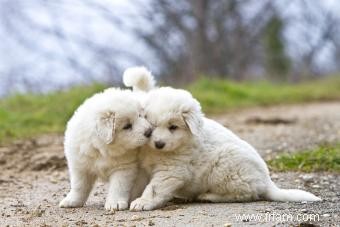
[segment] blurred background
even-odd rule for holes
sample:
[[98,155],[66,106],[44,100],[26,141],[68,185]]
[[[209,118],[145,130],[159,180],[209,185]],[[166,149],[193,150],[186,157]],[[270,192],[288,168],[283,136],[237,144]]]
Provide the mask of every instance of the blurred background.
[[[322,203],[305,204],[299,203],[256,203],[256,212],[261,215],[270,212],[278,217],[289,209],[300,215],[320,215],[320,223],[296,222],[273,222],[266,225],[305,226],[335,226],[340,222],[340,68],[340,0],[121,0],[0,0],[0,208],[1,212],[0,226],[81,226],[85,225],[100,226],[143,225],[165,226],[169,225],[230,226],[234,214],[254,214],[254,204],[211,205],[207,204],[177,205],[153,214],[137,214],[104,212],[100,205],[104,199],[104,188],[100,186],[88,204],[86,208],[63,212],[55,207],[68,189],[67,166],[63,150],[63,135],[68,121],[84,100],[110,86],[122,86],[122,74],[127,67],[141,65],[148,67],[156,77],[159,85],[169,85],[186,89],[199,101],[205,114],[233,131],[241,138],[253,145],[267,162],[275,182],[288,188],[303,188],[323,198]],[[263,221],[255,223],[248,218],[235,225],[254,224],[262,227]]]
[[293,83],[336,75],[340,68],[340,2],[335,0],[312,1],[304,0],[297,1],[287,0],[219,0],[185,0],[181,1],[163,0],[138,0],[134,1],[110,0],[0,0],[0,97],[20,92],[43,92],[62,89],[81,84],[103,83],[109,85],[121,85],[121,74],[127,66],[142,65],[149,67],[160,80],[167,84],[183,86],[203,77],[242,81],[247,80],[264,80]]
[[63,133],[66,123],[76,108],[89,96],[108,87],[122,85],[122,73],[128,66],[145,65],[154,73],[160,85],[170,85],[187,89],[199,100],[205,113],[224,113],[232,109],[269,105],[340,100],[340,2],[335,0],[312,1],[304,0],[295,1],[291,0],[184,0],[180,1],[166,0],[137,0],[131,1],[115,0],[0,0],[0,140],[27,137],[52,132]]

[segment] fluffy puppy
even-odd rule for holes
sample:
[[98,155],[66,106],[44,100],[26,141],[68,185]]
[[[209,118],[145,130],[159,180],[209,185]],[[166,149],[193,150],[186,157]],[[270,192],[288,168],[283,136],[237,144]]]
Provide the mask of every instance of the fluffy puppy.
[[82,207],[86,201],[97,178],[109,181],[108,194],[106,199],[105,208],[108,210],[123,210],[128,208],[132,188],[135,181],[138,170],[137,155],[137,148],[145,144],[148,140],[151,134],[150,124],[143,118],[141,104],[134,94],[130,91],[111,88],[101,93],[96,94],[84,102],[76,111],[68,123],[65,135],[64,148],[69,170],[71,189],[67,196],[60,202],[59,207]]
[[149,91],[145,106],[145,116],[154,128],[148,144],[150,148],[141,150],[141,165],[151,178],[141,197],[133,201],[130,206],[130,210],[152,210],[163,206],[167,202],[175,197],[190,200],[195,199],[213,202],[239,202],[259,200],[286,201],[317,201],[321,199],[312,194],[301,190],[292,190],[280,189],[272,182],[266,164],[254,148],[218,123],[203,116],[200,105],[187,91],[165,87]]

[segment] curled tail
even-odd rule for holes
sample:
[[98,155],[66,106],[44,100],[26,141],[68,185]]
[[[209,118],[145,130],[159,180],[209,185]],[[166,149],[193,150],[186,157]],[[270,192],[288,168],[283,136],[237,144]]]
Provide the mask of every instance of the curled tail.
[[124,74],[123,75],[123,81],[124,85],[128,87],[132,87],[134,91],[141,91],[146,92],[154,88],[155,88],[155,82],[154,77],[148,69],[142,66],[140,67],[131,67],[125,70]]
[[316,196],[311,193],[301,190],[297,189],[281,189],[276,186],[272,181],[271,184],[268,189],[266,195],[267,200],[286,202],[293,202],[312,201],[321,201],[321,198],[320,198]]

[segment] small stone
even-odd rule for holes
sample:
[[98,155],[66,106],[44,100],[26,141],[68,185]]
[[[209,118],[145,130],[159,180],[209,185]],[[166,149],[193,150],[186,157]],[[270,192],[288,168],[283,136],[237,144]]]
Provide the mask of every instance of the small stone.
[[272,174],[271,178],[273,179],[277,179],[278,177],[278,175],[276,174]]
[[54,184],[58,183],[58,180],[56,178],[52,178],[51,177],[50,182]]
[[331,215],[327,213],[322,215],[324,217],[330,217]]
[[230,227],[233,226],[229,223],[226,223],[225,222],[224,227]]
[[300,203],[304,204],[307,204],[307,201],[303,201]]
[[134,215],[131,217],[131,221],[139,221],[143,219],[143,218],[136,215]]
[[132,215],[131,220],[138,219],[138,216],[136,215]]
[[299,210],[303,213],[307,213],[308,212],[307,209],[306,209]]
[[301,177],[305,182],[309,182],[313,180],[313,176],[311,175],[302,175],[302,177]]
[[83,220],[80,220],[75,223],[77,226],[83,226],[89,223],[87,223],[87,222]]
[[115,210],[110,210],[108,211],[107,211],[103,214],[106,215],[114,215],[115,214]]
[[312,188],[321,188],[320,185],[314,184],[316,185],[312,185]]
[[149,226],[154,226],[156,224],[151,220],[149,220],[148,225]]
[[266,152],[264,153],[268,154],[272,153],[272,150],[270,149],[268,149],[264,151]]

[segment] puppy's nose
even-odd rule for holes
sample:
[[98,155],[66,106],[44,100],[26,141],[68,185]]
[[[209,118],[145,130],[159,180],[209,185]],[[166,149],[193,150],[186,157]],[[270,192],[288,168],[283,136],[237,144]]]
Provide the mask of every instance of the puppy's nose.
[[150,128],[146,130],[144,134],[145,137],[150,138],[152,134],[152,129]]
[[155,144],[156,148],[161,149],[165,146],[165,143],[161,141],[156,141]]

